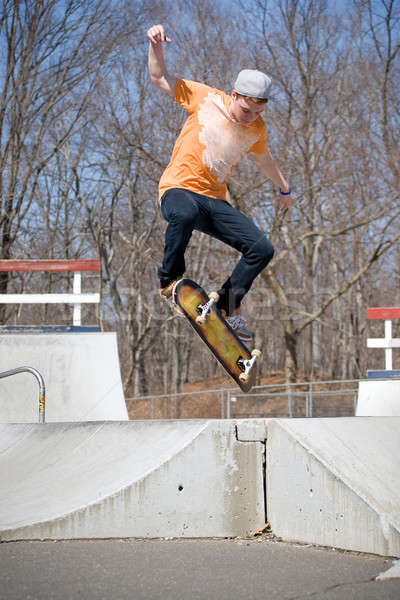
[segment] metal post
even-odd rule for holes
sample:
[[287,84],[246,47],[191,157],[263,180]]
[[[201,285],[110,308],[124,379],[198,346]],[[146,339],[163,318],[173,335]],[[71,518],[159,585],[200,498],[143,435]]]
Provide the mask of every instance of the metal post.
[[0,373],[0,379],[3,378],[26,372],[30,373],[34,375],[39,385],[39,423],[45,423],[45,385],[44,380],[41,374],[35,368],[31,367],[23,366],[6,371]]
[[292,398],[291,389],[289,386],[288,399],[288,412],[289,418],[292,418],[293,416],[293,409]]
[[385,349],[385,370],[392,370],[392,348],[390,345],[392,341],[392,321],[386,318],[385,323],[385,338],[387,345]]
[[308,418],[312,417],[312,394],[309,392],[305,392],[306,406],[306,417]]
[[[81,326],[81,304],[74,304],[73,313],[73,326]],[[74,272],[73,285],[73,294],[81,294],[81,272]]]
[[224,419],[224,390],[222,390],[221,393],[221,419]]

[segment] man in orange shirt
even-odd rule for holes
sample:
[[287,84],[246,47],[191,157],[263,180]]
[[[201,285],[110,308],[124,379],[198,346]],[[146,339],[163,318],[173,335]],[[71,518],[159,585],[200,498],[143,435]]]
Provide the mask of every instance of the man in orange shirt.
[[251,335],[239,310],[242,299],[249,290],[254,280],[272,259],[274,249],[265,235],[249,218],[228,203],[226,181],[234,166],[247,154],[252,155],[261,171],[280,188],[279,206],[283,210],[291,210],[290,198],[291,190],[266,145],[266,127],[261,115],[267,103],[272,82],[267,75],[255,70],[244,70],[239,73],[231,95],[197,82],[171,76],[166,69],[163,54],[162,43],[172,41],[166,36],[162,25],[154,25],[148,30],[149,48],[148,66],[152,83],[170,96],[187,111],[188,117],[175,144],[171,159],[162,176],[159,185],[159,198],[162,214],[168,223],[165,239],[165,247],[162,265],[158,270],[161,297],[170,299],[175,282],[180,279],[185,271],[184,253],[194,230],[203,232],[229,245],[243,254],[230,276],[218,292],[220,297],[217,305],[238,335],[246,342],[251,339]]

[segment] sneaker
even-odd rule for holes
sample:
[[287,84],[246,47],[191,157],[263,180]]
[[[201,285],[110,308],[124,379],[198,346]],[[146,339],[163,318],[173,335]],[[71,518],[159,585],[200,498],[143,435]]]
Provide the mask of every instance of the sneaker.
[[246,344],[252,340],[252,333],[247,329],[246,325],[246,321],[244,317],[240,314],[236,314],[226,318],[226,320],[239,338],[242,342]]
[[173,300],[173,295],[172,297],[174,287],[179,280],[175,280],[163,288],[161,287],[159,288],[159,292],[162,299],[166,301],[168,305],[175,314],[179,316],[183,317],[184,315],[180,308],[177,306]]
[[159,291],[160,295],[163,299],[167,300],[172,297],[172,295],[173,289],[178,280],[174,280],[167,285],[168,286],[162,287],[160,286]]

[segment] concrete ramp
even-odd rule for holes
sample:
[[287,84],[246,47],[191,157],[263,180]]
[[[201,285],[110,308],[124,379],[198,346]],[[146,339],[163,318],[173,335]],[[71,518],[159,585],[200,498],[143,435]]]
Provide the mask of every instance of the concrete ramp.
[[[127,420],[128,416],[124,399],[120,371],[116,335],[113,331],[88,333],[6,334],[0,335],[0,372],[22,366],[28,366],[36,368],[44,378],[46,386],[46,422],[113,420]],[[38,421],[38,384],[31,374],[19,374],[10,378],[0,380],[0,422],[34,423]]]
[[400,379],[388,380],[383,380],[371,379],[359,382],[358,401],[356,411],[356,416],[400,416]]
[[263,494],[263,467],[264,445],[260,443],[242,443],[237,440],[233,421],[175,421],[129,422],[23,424],[0,424],[0,540],[129,537],[229,537],[249,533],[265,522]]
[[269,522],[274,533],[285,540],[400,557],[400,417],[358,417],[330,419],[282,419],[109,422],[27,424],[0,424],[0,540],[130,537],[226,537],[245,536]]
[[392,556],[400,556],[400,417],[376,418],[307,419],[275,420],[268,422],[267,441],[267,496],[266,500],[268,519],[275,534],[284,539]]

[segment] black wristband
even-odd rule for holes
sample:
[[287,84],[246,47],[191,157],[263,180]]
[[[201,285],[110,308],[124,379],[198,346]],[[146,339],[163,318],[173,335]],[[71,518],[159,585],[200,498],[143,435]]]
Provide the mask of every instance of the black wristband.
[[284,192],[280,189],[282,188],[279,188],[281,196],[282,195],[290,195],[292,190],[291,191],[291,187],[289,187],[289,191],[288,192]]

